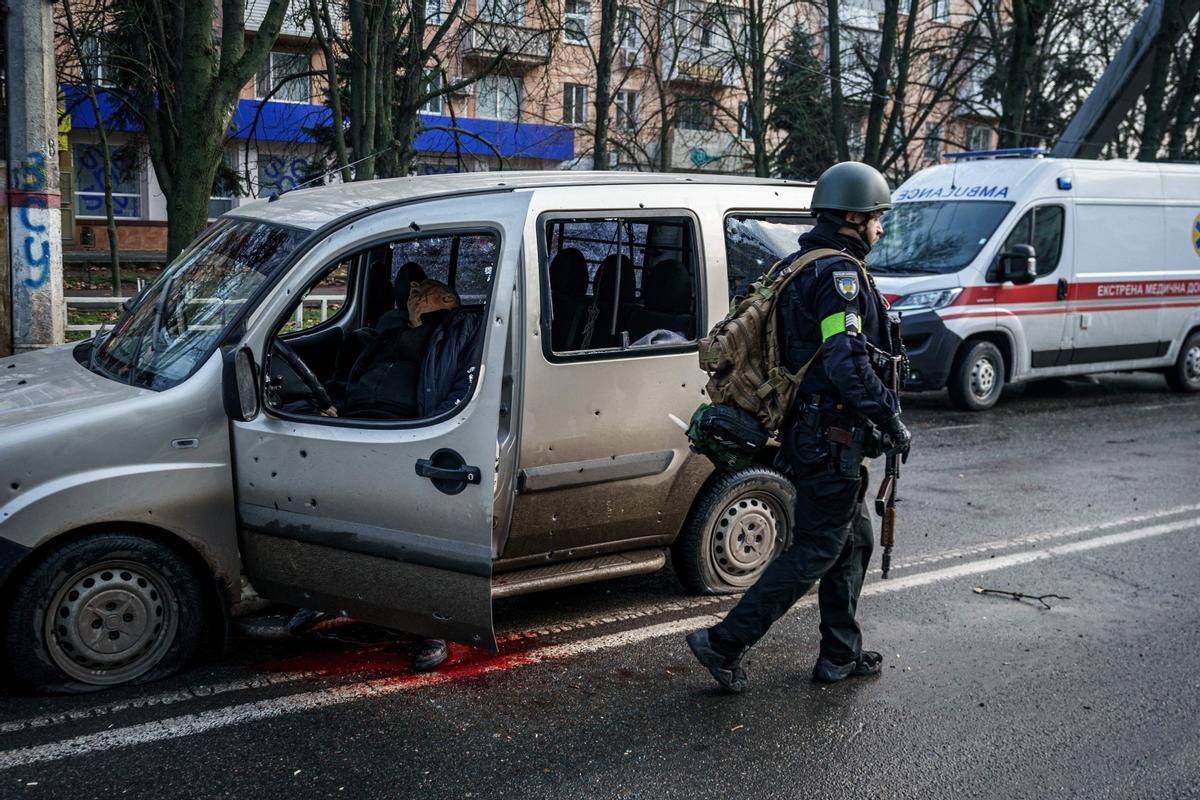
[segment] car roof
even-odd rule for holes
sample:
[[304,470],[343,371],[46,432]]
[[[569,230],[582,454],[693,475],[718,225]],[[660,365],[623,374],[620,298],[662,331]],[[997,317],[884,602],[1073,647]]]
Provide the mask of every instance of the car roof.
[[226,215],[285,224],[314,230],[347,215],[391,204],[449,196],[575,186],[680,185],[744,185],[812,187],[810,182],[715,174],[588,171],[553,170],[549,171],[508,171],[441,174],[345,183],[288,191],[272,199],[263,199],[240,205]]

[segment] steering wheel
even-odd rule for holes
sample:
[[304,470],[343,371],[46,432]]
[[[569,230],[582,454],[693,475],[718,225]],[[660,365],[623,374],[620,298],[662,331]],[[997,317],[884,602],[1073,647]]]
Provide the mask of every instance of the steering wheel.
[[273,349],[288,365],[300,379],[308,391],[308,397],[319,410],[324,410],[332,406],[333,402],[324,386],[316,375],[291,347],[281,338],[275,337],[272,344]]

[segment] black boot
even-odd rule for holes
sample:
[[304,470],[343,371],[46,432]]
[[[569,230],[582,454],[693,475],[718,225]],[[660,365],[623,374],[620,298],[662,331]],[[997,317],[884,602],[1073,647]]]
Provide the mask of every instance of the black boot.
[[880,653],[872,651],[862,651],[857,659],[841,664],[837,664],[823,656],[819,658],[813,670],[813,680],[820,683],[835,683],[848,677],[878,675],[881,671],[883,657]]
[[426,638],[419,641],[413,651],[413,670],[418,673],[432,670],[445,661],[448,655],[448,649],[445,640]]
[[739,663],[748,648],[742,648],[733,656],[719,650],[714,644],[709,629],[702,629],[686,636],[688,645],[699,662],[706,667],[722,688],[731,693],[742,693],[748,688],[748,677]]

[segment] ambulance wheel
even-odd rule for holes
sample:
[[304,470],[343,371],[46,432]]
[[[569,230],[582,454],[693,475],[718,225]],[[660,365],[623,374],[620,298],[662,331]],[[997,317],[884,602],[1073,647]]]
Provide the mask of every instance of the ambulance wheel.
[[787,547],[791,539],[795,491],[791,483],[780,472],[763,467],[751,467],[734,473],[714,475],[700,492],[684,526],[672,549],[673,566],[687,589],[698,594],[726,594],[744,591],[758,579],[769,562]]
[[981,411],[991,408],[998,400],[1003,388],[1005,371],[1004,356],[996,345],[986,340],[979,340],[968,344],[957,360],[948,385],[950,400],[956,408],[969,411]]
[[1192,333],[1184,342],[1179,355],[1175,364],[1166,370],[1166,376],[1168,384],[1173,390],[1181,392],[1195,392],[1200,391],[1200,331]]
[[121,684],[148,682],[174,673],[198,653],[206,629],[201,584],[193,567],[174,550],[140,535],[103,533],[72,541],[51,552],[25,574],[8,596],[2,619],[5,666],[18,685],[30,690],[57,693],[85,693]]

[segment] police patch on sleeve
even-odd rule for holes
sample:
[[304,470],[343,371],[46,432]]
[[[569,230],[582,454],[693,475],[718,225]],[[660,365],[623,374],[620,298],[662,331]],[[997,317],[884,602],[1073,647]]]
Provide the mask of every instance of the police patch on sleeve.
[[858,273],[851,271],[834,271],[832,274],[836,290],[841,297],[848,301],[854,300],[857,296],[859,291],[859,282]]
[[845,329],[847,333],[853,334],[857,334],[861,333],[861,327],[859,317],[854,312],[846,312],[845,317]]

